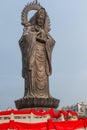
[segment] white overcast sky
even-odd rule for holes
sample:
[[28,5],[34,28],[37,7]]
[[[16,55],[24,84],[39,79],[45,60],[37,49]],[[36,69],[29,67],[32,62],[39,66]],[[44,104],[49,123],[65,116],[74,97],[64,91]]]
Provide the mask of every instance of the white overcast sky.
[[[75,103],[85,101],[83,102],[87,102],[87,0],[39,0],[40,4],[46,9],[50,18],[51,24],[51,29],[50,33],[55,40],[56,42],[53,52],[52,61],[52,68],[53,72],[51,77],[50,78],[50,92],[53,97],[60,99],[60,108],[63,106],[75,104]],[[0,0],[0,110],[5,110],[9,108],[15,108],[14,101],[22,97],[23,97],[24,91],[24,83],[23,79],[21,75],[22,62],[21,61],[21,53],[19,48],[18,41],[21,37],[23,28],[21,24],[21,12],[22,10],[28,2],[32,2],[32,0]]]

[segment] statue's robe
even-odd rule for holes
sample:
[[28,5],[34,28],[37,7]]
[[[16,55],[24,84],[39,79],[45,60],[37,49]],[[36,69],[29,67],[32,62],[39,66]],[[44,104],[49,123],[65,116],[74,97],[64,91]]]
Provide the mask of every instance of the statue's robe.
[[40,97],[45,98],[50,97],[49,90],[49,74],[50,76],[52,72],[51,61],[53,47],[55,43],[55,42],[51,36],[49,35],[47,35],[47,40],[46,38],[45,42],[36,40],[37,34],[35,31],[32,31],[32,27],[28,27],[28,29],[24,30],[24,32],[21,39],[20,38],[19,44],[21,49],[22,55],[22,75],[25,80],[25,95],[23,96],[32,97]]

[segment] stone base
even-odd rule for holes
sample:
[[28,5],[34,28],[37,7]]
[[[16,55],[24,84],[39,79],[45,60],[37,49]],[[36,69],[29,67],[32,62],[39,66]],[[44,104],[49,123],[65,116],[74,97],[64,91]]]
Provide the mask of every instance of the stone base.
[[32,108],[36,108],[40,107],[47,108],[57,108],[59,105],[59,100],[51,97],[47,98],[37,98],[29,97],[25,98],[25,97],[21,99],[15,101],[16,108],[19,109]]

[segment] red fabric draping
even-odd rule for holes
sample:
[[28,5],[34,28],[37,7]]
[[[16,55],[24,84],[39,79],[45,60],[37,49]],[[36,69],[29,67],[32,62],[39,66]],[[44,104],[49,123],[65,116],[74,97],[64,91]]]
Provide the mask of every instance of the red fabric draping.
[[0,112],[0,116],[5,115],[10,115],[11,113],[16,114],[28,114],[32,113],[39,116],[43,116],[48,114],[53,118],[59,118],[61,115],[62,113],[64,116],[68,116],[69,113],[73,115],[74,116],[78,116],[76,112],[73,112],[69,110],[65,112],[66,111],[61,110],[57,113],[55,113],[54,109],[50,108],[52,109],[47,110],[49,111],[44,111],[44,109],[41,109],[37,111],[33,109],[27,110],[15,110],[11,109],[13,110],[2,111]]
[[6,130],[10,129],[13,130],[47,130],[47,123],[39,123],[33,124],[23,123],[11,121],[8,123],[6,123],[0,124],[0,130]]
[[1,110],[0,115],[10,115],[11,113],[16,114],[28,114],[32,113],[36,115],[42,116],[47,114],[51,114],[49,113],[53,114],[54,110],[52,109],[51,109],[47,111],[42,110],[44,109],[36,110],[32,109],[28,110],[15,110],[11,109],[13,110],[2,111]]
[[57,122],[52,123],[54,124],[54,128],[57,130],[73,130],[81,128],[84,128],[84,121],[83,120],[80,120],[76,121],[71,121]]
[[23,123],[11,121],[8,123],[4,123],[0,124],[0,130],[5,130],[9,129],[16,130],[73,130],[81,128],[86,128],[87,126],[87,118],[83,119],[82,119],[75,121],[70,121],[56,122],[51,121],[53,120],[48,120],[48,122],[40,123],[28,124],[30,123]]
[[76,112],[69,110],[67,110],[68,115],[69,113],[74,116],[77,116],[78,118],[78,114]]

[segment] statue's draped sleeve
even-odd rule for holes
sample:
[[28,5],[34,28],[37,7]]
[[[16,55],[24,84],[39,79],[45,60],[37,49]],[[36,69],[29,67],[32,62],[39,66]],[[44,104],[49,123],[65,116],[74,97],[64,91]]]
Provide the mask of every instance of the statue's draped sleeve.
[[[36,43],[35,39],[36,35],[34,31],[33,33],[31,30],[31,27],[27,28],[28,29],[25,28],[22,36],[20,40],[19,39],[19,44],[22,54],[22,72],[24,72],[26,69],[27,71],[32,69],[32,65],[31,67],[32,64],[31,62],[33,61],[29,60],[32,58],[30,58],[34,50],[35,44]],[[21,74],[23,75],[23,73]]]
[[[19,44],[21,49],[22,55],[22,73],[23,77],[25,77],[26,71],[26,70],[29,71],[27,70],[32,70],[32,64],[33,66],[32,62],[33,62],[31,57],[35,50],[36,38],[36,33],[32,31],[31,32],[32,27],[27,28],[29,29],[25,29],[21,39],[20,38]],[[48,36],[48,40],[47,38],[46,43],[44,43],[46,48],[47,62],[48,62],[47,66],[48,66],[46,69],[47,75],[51,75],[52,71],[51,61],[52,57],[52,52],[55,42],[53,38],[49,35]]]
[[47,70],[47,74],[50,75],[51,75],[52,71],[52,67],[51,63],[52,57],[52,51],[55,44],[55,41],[49,34],[48,37],[46,44],[46,48],[47,56],[48,60],[49,70]]

